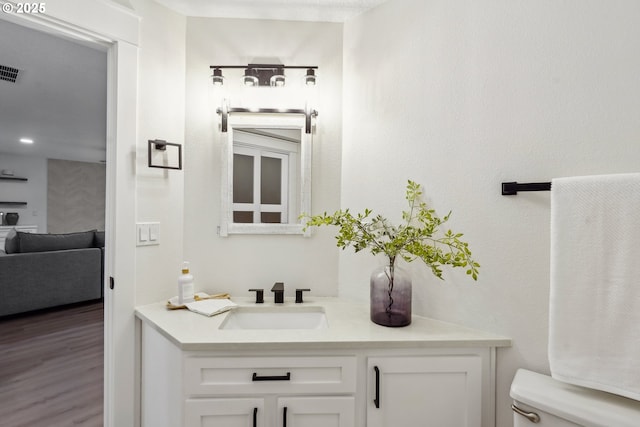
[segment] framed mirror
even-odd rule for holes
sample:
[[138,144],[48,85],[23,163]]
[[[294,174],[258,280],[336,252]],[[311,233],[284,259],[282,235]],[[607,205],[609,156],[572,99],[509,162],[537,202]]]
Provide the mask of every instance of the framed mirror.
[[237,113],[229,116],[227,130],[223,135],[222,160],[221,216],[220,235],[241,234],[306,234],[299,219],[301,213],[311,211],[311,153],[312,133],[305,133],[305,116],[298,114]]

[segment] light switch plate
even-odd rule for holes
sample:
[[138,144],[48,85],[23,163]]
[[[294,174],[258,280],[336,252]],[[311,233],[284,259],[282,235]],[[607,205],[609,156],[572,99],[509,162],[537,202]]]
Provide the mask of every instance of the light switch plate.
[[160,245],[160,222],[141,222],[136,224],[136,245],[139,246]]
[[159,244],[160,236],[160,232],[159,234],[160,228],[160,224],[158,223],[150,223],[149,226],[149,240],[150,242],[154,242],[155,244]]
[[137,233],[138,243],[143,244],[145,244],[149,240],[148,236],[149,234],[149,230],[147,225],[143,224],[138,224],[137,227]]

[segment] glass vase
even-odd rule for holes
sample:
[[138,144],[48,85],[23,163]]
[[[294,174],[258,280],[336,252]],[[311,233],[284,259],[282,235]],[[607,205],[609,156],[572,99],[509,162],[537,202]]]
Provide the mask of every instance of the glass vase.
[[412,288],[411,280],[408,274],[392,262],[386,265],[376,268],[372,273],[370,281],[370,317],[373,322],[380,325],[390,327],[401,327],[411,324]]

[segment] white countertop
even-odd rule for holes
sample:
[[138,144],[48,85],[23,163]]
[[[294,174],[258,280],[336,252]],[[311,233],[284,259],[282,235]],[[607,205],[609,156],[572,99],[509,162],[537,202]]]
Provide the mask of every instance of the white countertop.
[[[329,324],[328,329],[308,330],[285,329],[273,330],[226,330],[218,329],[229,312],[210,317],[184,310],[170,310],[166,308],[165,302],[136,307],[136,316],[159,332],[183,350],[213,350],[258,349],[268,350],[287,349],[366,348],[381,346],[388,348],[419,347],[502,347],[511,345],[510,339],[493,334],[414,315],[409,326],[397,328],[384,327],[371,322],[369,315],[369,305],[353,303],[335,298],[326,298],[305,296],[304,306],[324,308]],[[262,304],[256,304],[249,298],[233,298],[231,300],[241,306],[301,306],[292,300],[286,299],[283,305],[266,301]]]

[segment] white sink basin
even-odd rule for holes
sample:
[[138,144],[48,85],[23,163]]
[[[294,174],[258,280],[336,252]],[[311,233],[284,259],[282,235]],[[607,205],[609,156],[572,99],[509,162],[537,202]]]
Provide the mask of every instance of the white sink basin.
[[300,307],[238,307],[232,310],[220,326],[220,329],[325,329],[328,327],[327,319],[323,307]]

